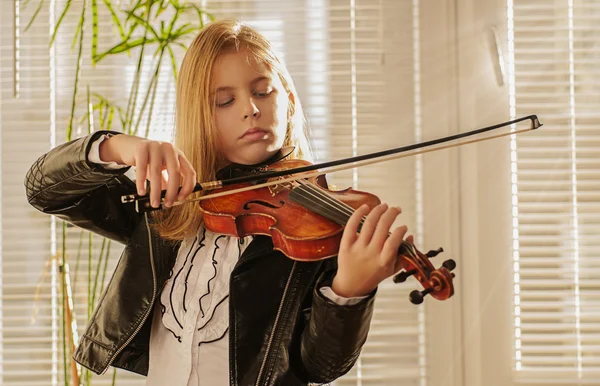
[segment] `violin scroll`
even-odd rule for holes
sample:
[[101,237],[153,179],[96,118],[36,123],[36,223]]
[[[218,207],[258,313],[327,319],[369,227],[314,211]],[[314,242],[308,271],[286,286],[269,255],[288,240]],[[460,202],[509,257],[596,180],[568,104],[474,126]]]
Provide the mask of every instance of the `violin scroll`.
[[436,269],[429,260],[444,251],[442,248],[432,250],[424,254],[417,250],[414,246],[407,243],[403,243],[400,248],[399,254],[403,260],[402,263],[402,271],[393,277],[393,283],[404,283],[410,276],[414,276],[420,283],[424,289],[421,291],[415,290],[410,293],[409,298],[412,303],[417,305],[423,302],[425,296],[429,294],[437,300],[445,300],[449,298],[454,294],[453,279],[456,275],[450,271],[456,269],[456,262],[451,259],[444,261],[441,267]]

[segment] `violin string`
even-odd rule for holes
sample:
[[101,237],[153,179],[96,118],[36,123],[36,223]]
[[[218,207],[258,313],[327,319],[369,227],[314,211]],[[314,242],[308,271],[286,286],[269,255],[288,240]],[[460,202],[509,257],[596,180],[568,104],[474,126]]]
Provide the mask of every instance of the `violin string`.
[[[297,181],[305,188],[299,191],[315,198],[315,200],[305,196],[311,204],[317,204],[320,208],[328,211],[334,215],[335,219],[331,219],[341,225],[345,225],[350,217],[355,211],[355,209],[338,199],[332,196],[323,190],[310,183],[300,180]],[[414,246],[404,240],[402,240],[401,244],[405,252],[415,258]],[[364,215],[360,220],[359,232],[366,218]],[[388,232],[388,236],[392,233]]]
[[305,187],[295,188],[290,194],[289,197],[306,207],[341,225],[345,225],[349,216],[342,213],[339,208],[335,208],[332,204],[305,189]]
[[[332,209],[340,214],[340,219],[344,222],[341,224],[346,224],[354,210],[354,208],[324,192],[316,187],[312,183],[308,183],[303,181],[299,181],[303,186],[305,188],[304,191],[320,200],[329,205]],[[361,221],[361,225],[364,220],[364,215]]]
[[324,194],[311,183],[299,180],[298,182],[303,186],[301,188],[297,188],[299,192],[302,192],[309,203],[318,205],[322,208],[329,211],[334,218],[333,220],[341,225],[345,225],[347,222],[352,212],[352,208],[345,203],[330,196]]
[[[311,183],[307,183],[303,181],[299,181],[302,185],[312,192],[307,192],[310,194],[319,198],[317,199],[324,202],[328,202],[333,211],[341,212],[343,222],[340,224],[346,224],[347,221],[352,213],[354,213],[355,209],[345,203],[330,195],[328,193]],[[414,246],[407,242],[402,240],[401,244],[403,248],[403,252],[407,253],[413,257],[415,257]],[[360,226],[364,225],[365,218],[364,215],[360,222]]]

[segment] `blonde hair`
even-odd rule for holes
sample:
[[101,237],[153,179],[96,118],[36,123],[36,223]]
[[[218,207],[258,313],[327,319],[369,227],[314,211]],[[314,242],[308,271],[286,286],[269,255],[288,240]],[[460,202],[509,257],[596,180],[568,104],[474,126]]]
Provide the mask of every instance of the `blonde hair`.
[[[198,182],[214,181],[218,160],[215,122],[213,117],[215,104],[211,97],[211,80],[217,58],[220,54],[233,50],[246,49],[253,59],[263,63],[278,75],[287,93],[291,96],[288,106],[288,120],[285,140],[283,146],[295,146],[290,158],[312,160],[303,110],[292,79],[284,65],[273,50],[269,41],[255,29],[237,20],[227,19],[213,22],[204,27],[188,48],[181,65],[177,83],[174,145],[182,151],[196,170]],[[194,234],[202,223],[202,217],[198,201],[153,213],[153,226],[160,236],[168,240],[181,240]],[[187,198],[199,197],[203,192],[193,194]]]

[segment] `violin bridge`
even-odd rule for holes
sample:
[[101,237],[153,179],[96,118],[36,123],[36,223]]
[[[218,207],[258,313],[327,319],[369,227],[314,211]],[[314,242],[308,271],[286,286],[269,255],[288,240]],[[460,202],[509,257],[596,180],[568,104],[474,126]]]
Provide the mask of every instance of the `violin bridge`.
[[[282,183],[268,186],[270,192],[272,196],[273,197],[285,190],[289,190],[293,189],[296,185],[298,185],[296,181],[289,181]],[[274,179],[278,179],[280,180],[284,178],[282,177],[277,177]]]

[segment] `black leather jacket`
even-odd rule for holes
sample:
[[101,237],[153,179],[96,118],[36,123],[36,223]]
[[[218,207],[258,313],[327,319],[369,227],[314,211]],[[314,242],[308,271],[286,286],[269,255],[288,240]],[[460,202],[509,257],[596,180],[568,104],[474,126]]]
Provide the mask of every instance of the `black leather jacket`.
[[[81,338],[74,357],[77,362],[98,374],[104,373],[111,365],[144,375],[148,373],[150,331],[153,307],[175,261],[179,244],[161,239],[150,226],[152,216],[138,214],[131,204],[121,205],[120,195],[135,192],[135,184],[124,174],[126,170],[109,170],[86,160],[90,145],[105,131],[100,131],[58,146],[42,156],[32,165],[25,178],[26,194],[30,204],[44,213],[54,215],[73,224],[124,244],[124,249],[110,281]],[[325,298],[317,289],[324,285],[329,285],[336,269],[335,258],[309,263],[295,262],[274,249],[270,237],[256,236],[236,264],[230,279],[230,385],[302,385],[331,382],[349,371],[357,359],[367,337],[373,310],[375,291],[356,305],[340,306]]]

